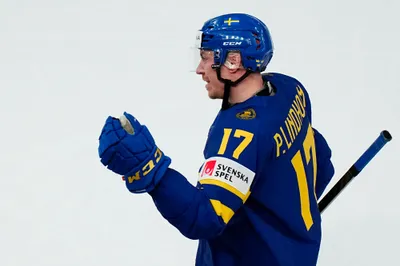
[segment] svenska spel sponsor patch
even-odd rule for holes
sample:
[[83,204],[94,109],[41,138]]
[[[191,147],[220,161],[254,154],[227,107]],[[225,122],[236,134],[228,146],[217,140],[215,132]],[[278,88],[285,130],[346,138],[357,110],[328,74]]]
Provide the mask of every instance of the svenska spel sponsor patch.
[[199,181],[207,179],[211,179],[220,181],[225,183],[228,185],[233,187],[239,191],[243,194],[247,193],[254,179],[255,173],[246,167],[233,160],[223,157],[211,157],[206,160],[200,170],[199,175]]

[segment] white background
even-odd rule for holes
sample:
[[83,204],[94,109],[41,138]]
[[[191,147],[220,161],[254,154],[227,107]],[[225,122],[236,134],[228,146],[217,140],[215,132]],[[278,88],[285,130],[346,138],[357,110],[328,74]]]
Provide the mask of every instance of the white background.
[[230,12],[243,12],[253,14],[266,22],[271,31],[276,51],[268,70],[290,74],[301,80],[312,97],[314,126],[324,133],[332,148],[336,172],[334,183],[374,140],[382,129],[388,129],[394,138],[327,210],[324,214],[324,235],[319,262],[320,266],[355,265],[400,265],[398,250],[400,215],[398,189],[400,120],[398,79],[400,66],[399,1],[384,0],[380,1],[343,0],[333,1],[194,1],[174,0],[170,1],[82,0],[58,1],[42,0],[30,1],[0,0],[0,113],[1,117],[0,158],[0,266],[46,265],[94,265],[98,266],[159,265],[183,266],[193,265],[197,243],[183,237],[160,216],[148,195],[133,195],[128,192],[120,178],[102,167],[97,156],[98,137],[106,117],[128,111],[149,127],[160,146],[173,160],[173,165],[195,184],[208,128],[221,102],[208,100],[202,79],[188,71],[188,49],[194,42],[195,33],[208,18]]

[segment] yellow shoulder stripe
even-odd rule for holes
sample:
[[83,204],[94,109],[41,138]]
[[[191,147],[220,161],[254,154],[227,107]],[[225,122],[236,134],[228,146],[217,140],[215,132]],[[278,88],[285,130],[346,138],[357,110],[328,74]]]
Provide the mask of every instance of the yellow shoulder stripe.
[[221,217],[225,223],[226,224],[228,223],[233,216],[234,214],[233,210],[227,206],[221,203],[220,201],[211,199],[211,203],[217,215]]
[[213,179],[203,179],[199,181],[202,184],[215,185],[223,188],[229,191],[238,197],[243,201],[243,204],[246,201],[249,196],[251,192],[249,191],[245,194],[241,193],[239,190],[232,186],[221,181]]

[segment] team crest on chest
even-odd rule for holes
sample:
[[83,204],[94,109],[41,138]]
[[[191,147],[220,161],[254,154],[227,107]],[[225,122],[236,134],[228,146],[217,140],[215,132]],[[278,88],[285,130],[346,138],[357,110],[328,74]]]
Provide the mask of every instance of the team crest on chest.
[[254,109],[250,108],[236,114],[236,117],[240,119],[247,120],[254,119],[256,117],[256,113]]

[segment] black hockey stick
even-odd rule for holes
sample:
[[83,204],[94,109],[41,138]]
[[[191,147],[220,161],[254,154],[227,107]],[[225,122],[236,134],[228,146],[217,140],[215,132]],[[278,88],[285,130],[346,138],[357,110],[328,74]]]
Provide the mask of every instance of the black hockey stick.
[[352,180],[355,177],[360,173],[363,169],[372,159],[383,147],[387,143],[392,139],[391,135],[387,130],[383,130],[378,137],[371,145],[359,158],[349,169],[342,177],[319,202],[318,205],[321,214],[325,210]]

